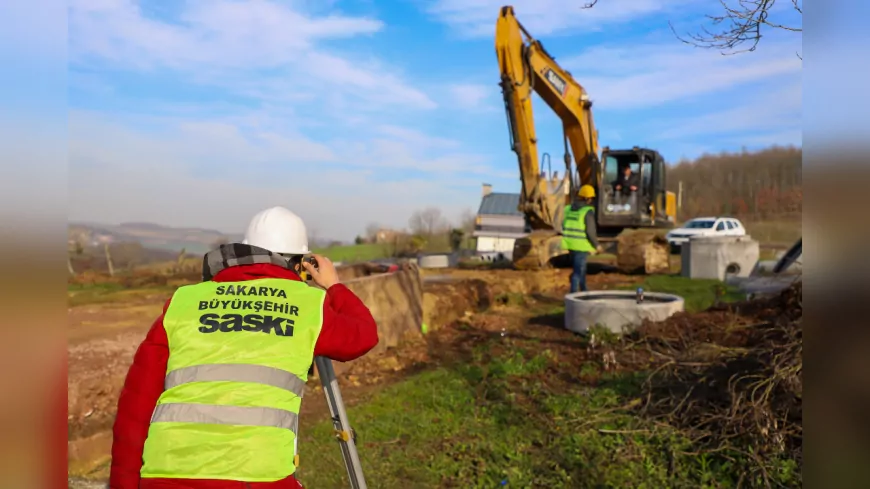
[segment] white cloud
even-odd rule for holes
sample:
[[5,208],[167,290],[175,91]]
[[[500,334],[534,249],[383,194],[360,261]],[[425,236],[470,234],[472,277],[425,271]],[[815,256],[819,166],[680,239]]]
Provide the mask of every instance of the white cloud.
[[404,82],[397,70],[375,59],[361,65],[318,48],[317,41],[348,38],[377,33],[383,26],[381,21],[369,18],[332,15],[321,17],[310,16],[293,10],[285,4],[264,0],[237,1],[225,0],[184,2],[180,22],[159,21],[144,15],[139,5],[131,0],[74,0],[69,9],[70,58],[75,66],[99,66],[106,61],[117,67],[150,72],[167,69],[183,72],[188,79],[216,85],[272,100],[285,100],[300,93],[311,98],[313,92],[324,93],[323,85],[333,88],[331,94],[341,102],[358,98],[370,104],[394,104],[409,108],[431,109],[436,105],[426,94]]
[[472,84],[466,83],[464,84],[454,84],[449,87],[449,91],[452,96],[454,103],[465,109],[472,109],[480,107],[486,100],[492,97],[494,93],[499,93],[497,85]]
[[656,126],[666,128],[658,131],[651,130],[658,140],[693,138],[706,135],[726,136],[731,135],[738,136],[747,144],[770,144],[799,143],[799,136],[796,141],[794,137],[801,132],[802,88],[799,82],[783,86],[773,93],[755,94],[746,98],[743,104],[727,109],[701,115],[668,120],[660,117],[656,122]]
[[376,128],[379,133],[394,138],[403,142],[427,149],[438,148],[457,148],[461,144],[457,141],[428,134],[422,132],[414,129],[386,124]]
[[299,56],[299,50],[311,48],[316,40],[350,37],[378,32],[384,24],[374,19],[336,16],[313,18],[294,11],[287,6],[266,0],[236,1],[229,0],[183,1],[184,9],[180,23],[163,22],[145,16],[139,4],[131,0],[72,0],[69,11],[71,55],[75,58],[90,55],[97,55],[123,64],[134,63],[140,66],[168,66],[183,69],[195,69],[191,64],[230,68],[272,67],[292,61]]
[[711,94],[743,84],[784,76],[799,80],[802,66],[791,43],[770,42],[751,54],[724,56],[716,51],[691,48],[677,42],[668,43],[609,47],[605,46],[594,47],[575,57],[563,59],[562,66],[573,73],[599,107],[610,109],[626,109],[661,106],[694,96]]
[[[587,9],[582,8],[588,1],[568,2],[561,0],[514,0],[512,3],[517,19],[536,37],[569,32],[576,33],[580,31],[588,32],[602,29],[603,25],[633,20],[644,16],[666,11],[673,11],[677,8],[689,4],[689,0],[602,0],[595,7]],[[505,5],[504,0],[435,0],[426,10],[439,20],[453,27],[462,35],[472,37],[490,37],[494,35],[495,26],[501,7]]]

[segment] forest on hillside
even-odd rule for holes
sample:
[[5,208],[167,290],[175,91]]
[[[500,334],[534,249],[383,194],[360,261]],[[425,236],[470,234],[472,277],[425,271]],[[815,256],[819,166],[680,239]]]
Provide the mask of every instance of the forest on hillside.
[[668,169],[667,184],[669,190],[678,193],[682,182],[680,219],[702,216],[729,215],[748,220],[787,218],[799,218],[802,210],[802,149],[792,147],[773,147],[753,152],[745,151],[733,153],[705,154],[695,160],[679,162]]

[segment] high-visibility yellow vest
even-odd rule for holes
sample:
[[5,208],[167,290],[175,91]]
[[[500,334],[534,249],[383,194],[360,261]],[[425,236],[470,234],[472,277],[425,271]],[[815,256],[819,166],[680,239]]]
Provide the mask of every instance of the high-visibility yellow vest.
[[182,287],[174,294],[163,320],[168,339],[169,355],[164,389],[152,417],[144,449],[141,477],[214,479],[260,482],[280,480],[295,472],[296,434],[303,390],[313,358],[314,347],[322,326],[324,291],[299,282],[283,279],[261,279],[242,282],[208,282]]
[[571,251],[591,252],[595,249],[587,238],[585,218],[587,214],[593,210],[592,206],[587,205],[575,210],[570,207],[565,207],[562,231],[562,248]]

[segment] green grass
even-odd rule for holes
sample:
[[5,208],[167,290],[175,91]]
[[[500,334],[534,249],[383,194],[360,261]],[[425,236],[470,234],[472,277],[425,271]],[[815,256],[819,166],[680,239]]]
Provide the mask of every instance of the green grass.
[[360,261],[365,261],[388,257],[390,256],[389,247],[382,244],[361,244],[359,245],[352,245],[336,246],[327,248],[313,249],[315,253],[321,254],[333,261],[351,262]]
[[86,285],[80,284],[68,284],[68,306],[76,306],[88,304],[110,302],[114,300],[119,292],[125,290],[122,285],[114,283],[102,283],[98,284],[90,284]]
[[[723,457],[695,456],[689,441],[674,429],[644,420],[622,408],[637,397],[642,375],[607,376],[590,367],[588,374],[599,374],[600,384],[594,388],[577,383],[557,384],[546,382],[546,370],[558,367],[547,350],[535,356],[513,348],[494,358],[423,372],[379,392],[368,402],[349,409],[349,417],[358,434],[359,452],[369,487],[405,489],[435,487],[490,488],[502,486],[521,488],[553,487],[594,488],[735,487],[742,470]],[[331,421],[302,427],[300,480],[307,486],[325,489],[347,487],[345,470],[338,445],[332,437]],[[795,473],[785,463],[779,477],[786,482]],[[483,360],[484,351],[478,351],[479,360]]]
[[[707,309],[716,302],[717,294],[721,294],[720,301],[733,301],[745,299],[745,294],[740,293],[737,288],[728,286],[716,280],[691,279],[674,275],[653,275],[645,278],[641,286],[647,292],[657,292],[674,294],[683,297],[685,301],[685,308],[687,312],[697,312]],[[638,286],[622,286],[618,288],[626,290],[634,290]]]
[[100,283],[98,284],[68,284],[68,305],[71,307],[92,304],[126,301],[136,296],[164,293],[168,295],[178,288],[174,286],[154,286],[139,288],[127,288],[120,284],[114,283]]

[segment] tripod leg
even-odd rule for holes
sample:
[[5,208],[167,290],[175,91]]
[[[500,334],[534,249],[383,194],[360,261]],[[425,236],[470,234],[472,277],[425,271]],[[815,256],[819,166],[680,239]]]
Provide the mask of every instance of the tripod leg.
[[330,360],[323,357],[316,357],[315,362],[324,390],[335,430],[338,435],[343,456],[351,485],[352,489],[367,489],[356,447],[355,440],[347,416],[336,377]]

